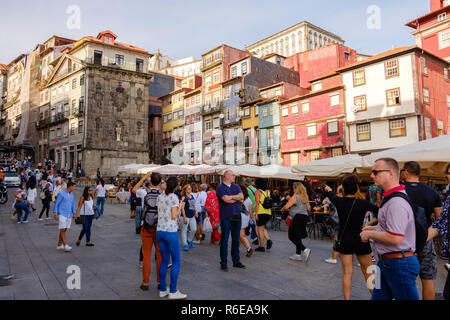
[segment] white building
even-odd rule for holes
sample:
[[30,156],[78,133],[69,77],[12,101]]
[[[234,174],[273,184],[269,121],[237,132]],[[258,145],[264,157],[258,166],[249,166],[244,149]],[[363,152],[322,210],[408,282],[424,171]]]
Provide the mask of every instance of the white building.
[[253,53],[256,57],[260,58],[266,55],[274,53],[287,57],[294,55],[294,54],[318,48],[331,43],[344,45],[344,41],[338,36],[314,25],[304,20],[303,22],[299,23],[253,44],[246,47],[246,50]]
[[202,157],[203,151],[202,147],[203,141],[202,137],[203,133],[203,123],[201,114],[202,104],[202,87],[200,87],[195,90],[188,93],[184,96],[184,115],[183,150],[185,155],[189,156],[190,164],[202,164]]
[[187,77],[201,74],[201,69],[203,65],[202,59],[196,60],[192,57],[188,57],[190,58],[186,58],[178,60],[172,65],[168,67],[163,68],[159,71],[169,75],[177,76],[182,77]]
[[[436,69],[431,63],[438,63],[445,67],[444,62],[428,54],[424,56],[417,47],[413,46],[390,50],[378,55],[342,68],[337,71],[342,74],[342,80],[345,87],[347,133],[345,133],[346,144],[350,153],[364,154],[402,146],[435,136],[437,131],[431,128],[431,123],[430,119],[444,117],[446,106],[441,100],[445,100],[445,92],[443,99],[431,86],[429,91],[423,85],[424,71],[426,67],[422,62],[426,60],[429,65],[430,79],[434,79],[431,68]],[[444,83],[444,71],[441,71],[441,76]]]

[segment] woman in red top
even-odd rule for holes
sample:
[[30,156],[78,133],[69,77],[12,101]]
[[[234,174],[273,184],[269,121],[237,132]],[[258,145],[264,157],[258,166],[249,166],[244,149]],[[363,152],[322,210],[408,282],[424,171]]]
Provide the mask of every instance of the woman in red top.
[[221,235],[218,231],[218,227],[220,223],[219,212],[219,206],[214,185],[210,185],[209,188],[206,201],[205,204],[205,208],[211,224],[213,229],[213,231],[211,234],[211,243],[215,244],[215,242],[220,240]]

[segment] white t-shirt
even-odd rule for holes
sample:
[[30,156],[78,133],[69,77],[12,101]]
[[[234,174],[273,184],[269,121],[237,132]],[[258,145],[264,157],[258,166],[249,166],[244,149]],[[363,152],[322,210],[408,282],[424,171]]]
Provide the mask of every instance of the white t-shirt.
[[106,187],[103,187],[100,183],[96,188],[97,191],[96,196],[97,197],[106,197],[106,191],[107,191]]
[[136,192],[136,197],[140,199],[141,199],[141,205],[143,208],[144,204],[144,199],[147,194],[147,190],[144,188],[139,188]]
[[94,215],[93,204],[93,200],[92,198],[89,200],[85,200],[81,209],[80,210],[80,215]]
[[[250,198],[247,198],[243,203],[250,215],[250,209],[249,209],[252,204],[253,204]],[[252,209],[254,209],[253,207]]]
[[207,193],[204,191],[200,191],[202,192],[197,193],[196,198],[195,206],[198,213],[200,213],[205,205],[207,197]]
[[164,192],[157,198],[158,216],[158,220],[157,231],[170,232],[178,232],[178,219],[173,220],[171,214],[171,210],[175,207],[179,207],[180,201],[176,195],[172,193],[167,196]]

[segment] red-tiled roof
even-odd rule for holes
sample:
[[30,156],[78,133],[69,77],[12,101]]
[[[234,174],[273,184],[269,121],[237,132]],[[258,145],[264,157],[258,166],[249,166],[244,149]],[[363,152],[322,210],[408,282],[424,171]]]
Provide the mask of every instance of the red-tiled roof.
[[406,26],[408,26],[415,29],[417,28],[417,22],[419,22],[425,19],[427,19],[436,15],[444,12],[448,10],[450,5],[448,5],[446,6],[434,11],[415,19],[407,23]]
[[0,70],[7,70],[5,71],[9,70],[8,66],[4,64],[0,64]]
[[74,46],[72,50],[73,50],[77,48],[85,42],[88,41],[92,42],[99,43],[117,48],[121,48],[139,52],[147,54],[151,55],[150,54],[149,52],[141,48],[134,46],[130,44],[125,44],[114,40],[114,44],[108,44],[102,41],[95,37],[90,36],[86,36],[74,43]]
[[369,62],[375,61],[384,58],[406,51],[413,49],[418,47],[415,45],[413,46],[408,46],[397,48],[383,52],[379,54],[363,60],[361,61],[356,62],[352,64],[347,65],[336,70],[336,72],[343,71],[343,70],[352,69],[360,65],[366,64]]

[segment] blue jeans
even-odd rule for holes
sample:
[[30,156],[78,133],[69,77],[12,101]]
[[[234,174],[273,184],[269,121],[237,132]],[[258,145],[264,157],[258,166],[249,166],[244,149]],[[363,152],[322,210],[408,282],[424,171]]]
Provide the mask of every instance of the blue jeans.
[[97,197],[97,201],[96,204],[99,210],[100,215],[102,215],[104,211],[104,207],[106,200],[106,198],[104,197]]
[[93,215],[85,215],[85,221],[83,225],[83,227],[80,233],[78,240],[81,241],[84,235],[86,234],[86,242],[89,243],[91,239],[91,230],[93,218]]
[[22,210],[25,212],[24,221],[27,221],[30,211],[29,207],[28,206],[25,202],[16,202],[15,207],[15,208],[18,212],[17,222],[20,222],[22,217]]
[[239,246],[241,225],[241,221],[231,221],[228,219],[221,219],[221,233],[220,252],[220,256],[221,260],[220,264],[223,266],[227,266],[228,246],[228,239],[231,232],[232,244],[231,249],[231,253],[233,264],[238,264],[240,261],[239,250]]
[[140,226],[142,210],[142,206],[136,206],[135,215],[135,225],[137,229]]
[[170,258],[172,258],[172,265],[170,273],[170,293],[175,293],[177,290],[177,282],[180,269],[181,262],[180,251],[180,245],[178,236],[178,232],[169,232],[157,231],[157,235],[156,235],[160,250],[161,256],[161,263],[159,271],[160,279],[160,291],[167,291],[166,282],[166,277],[168,266],[170,262]]
[[420,270],[420,265],[417,256],[389,259],[385,261],[380,260],[377,265],[380,269],[381,284],[381,288],[373,290],[372,300],[419,300],[418,289],[417,291],[416,280]]
[[256,230],[256,225],[253,220],[250,220],[249,224],[250,224],[251,235],[251,239],[253,240],[258,238],[258,236]]
[[[181,229],[181,235],[183,246],[185,246],[189,243],[192,242],[196,232],[197,226],[195,217],[190,218],[186,218],[188,223],[184,225],[184,219],[181,215],[180,217]],[[188,226],[190,228],[189,237],[188,234]]]

